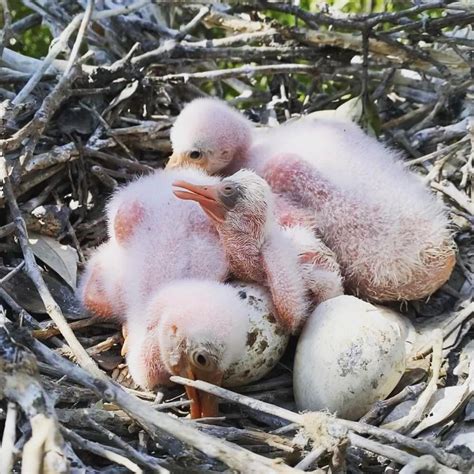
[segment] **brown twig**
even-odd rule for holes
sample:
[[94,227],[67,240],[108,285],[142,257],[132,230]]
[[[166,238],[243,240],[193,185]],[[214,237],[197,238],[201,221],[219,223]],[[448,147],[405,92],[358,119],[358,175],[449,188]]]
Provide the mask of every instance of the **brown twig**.
[[25,224],[20,212],[10,181],[7,170],[5,158],[0,155],[0,175],[2,179],[4,192],[9,205],[11,214],[17,228],[17,233],[24,257],[26,272],[35,285],[42,299],[49,316],[53,320],[73,352],[79,363],[90,372],[102,378],[103,374],[79,342],[65,319],[60,307],[53,298],[49,290],[44,281],[28,241],[28,235]]

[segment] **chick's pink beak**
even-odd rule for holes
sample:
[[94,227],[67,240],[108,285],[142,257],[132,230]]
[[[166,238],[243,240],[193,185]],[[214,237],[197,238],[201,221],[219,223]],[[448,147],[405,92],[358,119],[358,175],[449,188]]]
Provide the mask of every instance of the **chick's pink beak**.
[[227,209],[221,201],[218,194],[219,185],[196,185],[183,181],[177,181],[172,184],[176,187],[181,188],[183,190],[176,189],[172,192],[179,198],[185,200],[191,200],[199,203],[208,216],[219,224],[225,220]]
[[[190,413],[192,419],[195,419],[205,417],[214,417],[218,415],[218,399],[214,396],[205,392],[203,392],[193,387],[186,386],[186,394],[191,402]],[[218,370],[210,372],[201,371],[189,363],[186,358],[183,358],[177,369],[178,375],[194,380],[202,380],[217,385],[222,385],[223,373]]]

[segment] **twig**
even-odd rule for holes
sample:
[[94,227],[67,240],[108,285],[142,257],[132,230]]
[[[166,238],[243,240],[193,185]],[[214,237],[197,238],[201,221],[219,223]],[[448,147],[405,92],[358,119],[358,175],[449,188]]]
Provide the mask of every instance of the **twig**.
[[70,55],[68,62],[64,71],[64,75],[68,75],[74,64],[76,60],[82,41],[85,32],[90,20],[93,11],[94,5],[94,0],[88,0],[86,8],[81,22],[77,36]]
[[416,474],[420,472],[424,472],[439,473],[443,472],[439,467],[439,465],[433,457],[428,455],[422,456],[421,457],[410,462],[406,465],[400,470],[400,474]]
[[132,472],[138,474],[142,474],[144,471],[136,464],[124,456],[115,452],[99,443],[87,440],[65,427],[61,427],[61,431],[64,435],[64,436],[81,449],[87,450],[95,454],[118,464],[124,466]]
[[[358,422],[351,421],[328,416],[328,422],[343,428],[354,431],[360,434],[365,434],[376,437],[390,443],[394,443],[416,451],[422,454],[429,454],[434,456],[438,461],[450,466],[456,467],[464,465],[464,461],[459,457],[445,452],[439,449],[435,448],[432,444],[425,441],[415,440],[391,430],[384,429]],[[226,389],[199,380],[193,381],[182,377],[172,376],[171,381],[184,385],[188,385],[219,397],[283,419],[292,422],[288,429],[295,430],[295,425],[300,426],[304,426],[304,418],[305,414],[298,414],[271,404],[259,401],[244,395],[237,394]],[[282,433],[282,430],[278,430],[274,433]]]
[[[404,465],[412,463],[418,459],[417,457],[388,445],[383,445],[372,440],[367,439],[353,433],[349,433],[349,440],[354,445],[385,457],[398,463]],[[434,461],[438,473],[447,474],[461,474],[459,471],[442,466]]]
[[439,157],[452,152],[456,150],[462,146],[468,143],[469,139],[465,137],[452,144],[435,151],[426,155],[410,160],[404,161],[404,166],[408,167],[428,161],[434,159],[439,158]]
[[[40,340],[46,340],[57,335],[62,334],[56,325],[53,324],[48,327],[32,331],[32,335],[36,338]],[[75,331],[95,325],[100,321],[95,318],[88,318],[69,323],[69,327]]]
[[183,39],[197,27],[205,17],[210,13],[211,7],[209,6],[203,6],[190,22],[189,20],[187,24],[180,28],[178,35],[174,37],[177,40]]
[[58,430],[59,426],[53,403],[41,385],[38,380],[38,373],[34,357],[11,341],[9,323],[2,321],[0,325],[0,342],[2,349],[0,356],[0,386],[2,390],[2,396],[6,396],[10,400],[16,402],[29,419],[33,433],[23,449],[22,464],[22,473],[29,474],[39,474],[42,466],[46,472],[56,472],[60,474],[68,472],[68,463],[66,455],[66,446]]
[[25,264],[25,262],[23,261],[19,264],[12,270],[6,275],[2,278],[0,280],[0,287],[1,287],[8,281],[13,277],[20,271],[21,271]]
[[[13,105],[20,105],[32,91],[43,75],[51,65],[55,58],[67,47],[67,43],[70,37],[79,26],[87,12],[76,15],[71,22],[56,40],[54,41],[41,65],[13,101]],[[99,20],[108,18],[119,15],[126,14],[143,7],[151,2],[151,0],[139,0],[134,3],[129,5],[113,9],[96,12],[90,17],[94,20]]]
[[14,462],[16,431],[17,409],[16,403],[8,402],[7,407],[7,413],[5,421],[4,428],[0,450],[0,457],[1,461],[0,466],[0,474],[11,474]]
[[323,456],[326,451],[326,448],[322,447],[316,447],[306,456],[297,464],[295,465],[295,469],[299,469],[303,471],[307,470],[308,469]]
[[444,180],[442,182],[438,182],[433,180],[430,183],[431,188],[444,194],[458,205],[470,215],[474,215],[474,203],[471,198],[454,186],[450,181]]
[[385,413],[397,405],[404,401],[413,399],[418,397],[419,394],[425,389],[427,384],[422,382],[412,386],[407,386],[401,391],[394,396],[385,400],[378,401],[374,405],[360,420],[361,423],[371,424],[385,415]]
[[[442,328],[442,335],[444,339],[450,334],[458,327],[474,314],[474,302],[467,304],[469,305],[454,315]],[[429,343],[428,343],[420,349],[417,352],[413,357],[413,359],[417,359],[422,358],[428,355],[432,350],[435,340],[434,333]]]
[[28,241],[28,235],[24,221],[22,217],[12,189],[6,166],[5,158],[0,153],[0,176],[3,182],[3,189],[10,208],[10,211],[17,228],[17,233],[24,257],[27,274],[33,282],[40,295],[48,314],[60,330],[62,334],[81,366],[85,368],[90,372],[99,377],[103,377],[104,375],[79,342],[65,319],[61,309],[52,296],[44,281]]
[[0,0],[0,5],[2,9],[3,13],[3,27],[0,33],[0,61],[2,57],[5,45],[9,40],[12,34],[11,15],[8,6],[7,0]]
[[421,421],[424,412],[430,400],[437,388],[437,384],[439,377],[440,370],[442,362],[442,356],[443,334],[440,329],[435,329],[433,336],[433,347],[431,368],[432,374],[431,378],[425,390],[419,398],[416,404],[411,409],[409,413],[405,417],[382,426],[382,428],[398,431],[407,432],[411,430],[415,424]]
[[273,65],[267,65],[253,66],[247,65],[239,67],[226,69],[202,72],[191,73],[171,74],[163,76],[153,76],[149,78],[156,81],[176,81],[180,80],[186,82],[192,79],[205,80],[221,80],[234,77],[249,76],[260,74],[282,74],[287,73],[312,74],[318,72],[318,66],[299,64],[277,64]]
[[60,105],[70,94],[71,86],[74,81],[80,73],[80,67],[71,70],[67,75],[63,75],[58,83],[51,92],[45,99],[32,120],[18,131],[10,138],[4,140],[0,140],[0,149],[6,152],[16,149],[21,145],[22,141],[29,137],[32,142],[28,146],[30,156],[33,152],[36,141],[45,129],[49,121]]
[[130,444],[125,442],[118,436],[100,424],[90,417],[89,418],[89,423],[95,430],[105,435],[107,439],[114,443],[123,451],[128,455],[128,457],[141,466],[147,469],[147,472],[154,472],[164,474],[168,473],[169,471],[160,466],[156,459],[150,456],[145,455],[133,448]]

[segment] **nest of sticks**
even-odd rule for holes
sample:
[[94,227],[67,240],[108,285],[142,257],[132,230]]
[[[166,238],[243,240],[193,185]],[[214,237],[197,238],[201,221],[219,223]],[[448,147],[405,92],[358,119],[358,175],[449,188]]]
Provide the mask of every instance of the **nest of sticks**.
[[[310,469],[319,472],[468,472],[472,458],[474,357],[471,296],[474,266],[472,201],[474,142],[472,62],[474,9],[469,1],[404,2],[403,11],[352,16],[326,8],[313,13],[287,2],[242,2],[228,5],[185,2],[121,1],[23,1],[33,12],[14,22],[6,0],[0,0],[3,11],[3,28],[0,33],[0,160],[2,183],[0,202],[1,271],[0,278],[0,419],[2,472],[198,472],[202,471],[285,472]],[[152,394],[132,386],[120,350],[122,340],[119,327],[87,317],[73,296],[77,278],[91,250],[105,239],[104,205],[111,192],[122,183],[162,167],[170,153],[169,133],[173,120],[187,101],[204,95],[217,95],[243,109],[253,121],[268,126],[316,111],[344,107],[373,134],[405,152],[405,160],[448,205],[458,248],[457,264],[450,281],[427,301],[408,303],[399,309],[424,326],[424,341],[398,388],[387,400],[379,402],[358,422],[349,422],[324,413],[298,414],[294,405],[291,378],[292,348],[274,371],[263,380],[234,393],[205,383],[176,379],[176,388]],[[221,397],[222,418],[191,422],[182,384],[192,384]],[[49,28],[53,37],[47,56],[38,60],[22,53],[22,37],[40,24]],[[399,421],[387,429],[382,426],[399,410]]]

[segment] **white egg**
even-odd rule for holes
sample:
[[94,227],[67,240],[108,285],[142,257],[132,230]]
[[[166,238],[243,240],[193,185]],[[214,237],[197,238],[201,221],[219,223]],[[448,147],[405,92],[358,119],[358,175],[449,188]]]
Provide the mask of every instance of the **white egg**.
[[406,364],[406,340],[411,323],[393,310],[370,304],[352,296],[343,295],[326,301],[318,306],[307,321],[298,342],[295,358],[293,378],[296,404],[299,410],[321,410],[326,409],[340,417],[355,420],[364,415],[375,401],[386,398],[395,387],[404,373]]
[[260,286],[248,283],[235,282],[231,284],[241,299],[247,303],[250,324],[247,336],[245,355],[237,362],[232,364],[226,371],[224,375],[223,385],[229,387],[244,385],[260,379],[273,369],[282,356],[288,343],[289,337],[277,323],[274,314],[274,309],[270,294]]

